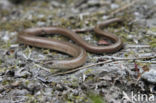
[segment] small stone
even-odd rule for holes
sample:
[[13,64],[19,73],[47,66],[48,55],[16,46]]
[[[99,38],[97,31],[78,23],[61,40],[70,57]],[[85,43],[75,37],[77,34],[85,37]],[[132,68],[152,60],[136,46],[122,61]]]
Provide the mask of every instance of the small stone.
[[3,41],[6,42],[10,39],[9,35],[7,34],[5,34],[2,38]]
[[152,69],[148,72],[146,72],[142,74],[142,78],[148,81],[148,82],[155,83],[156,83],[156,70]]
[[0,0],[0,9],[5,10],[9,10],[12,6],[12,4],[7,0]]
[[42,18],[46,17],[42,14],[38,15],[38,18]]
[[117,4],[111,4],[111,9],[115,9],[119,8],[119,5]]
[[104,20],[108,19],[110,17],[105,15],[101,18]]
[[0,83],[3,79],[2,76],[1,78],[0,76]]
[[59,84],[58,85],[57,83],[56,88],[58,91],[62,91],[66,89],[63,85]]
[[133,35],[129,35],[126,37],[130,40],[131,40],[135,37]]
[[45,26],[45,22],[39,22],[41,21],[37,22],[37,25],[40,26]]
[[89,0],[88,3],[88,5],[92,5],[93,6],[99,4],[99,0]]

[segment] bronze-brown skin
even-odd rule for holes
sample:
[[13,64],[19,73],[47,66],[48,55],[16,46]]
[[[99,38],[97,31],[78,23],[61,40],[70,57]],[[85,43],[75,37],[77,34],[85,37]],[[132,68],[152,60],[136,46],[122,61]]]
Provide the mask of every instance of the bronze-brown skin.
[[[47,48],[62,52],[67,54],[73,56],[73,58],[68,60],[52,60],[51,63],[52,63],[51,68],[55,68],[64,70],[73,69],[83,65],[86,61],[87,56],[86,53],[86,49],[88,52],[97,53],[110,53],[115,52],[122,48],[123,45],[122,40],[115,35],[111,33],[105,32],[101,30],[101,27],[104,27],[111,23],[117,22],[121,22],[122,20],[119,18],[113,18],[115,19],[111,19],[104,22],[95,26],[94,31],[96,34],[107,38],[113,41],[113,44],[106,46],[98,46],[92,45],[88,43],[84,40],[78,35],[74,32],[67,29],[62,28],[58,27],[48,27],[30,28],[25,30],[19,33],[18,37],[18,41],[25,44],[29,45],[43,48]],[[44,35],[46,34],[50,35],[57,34],[61,34],[68,37],[72,40],[78,44],[79,45],[72,44],[68,42],[57,40],[56,40],[38,36],[40,35]]]

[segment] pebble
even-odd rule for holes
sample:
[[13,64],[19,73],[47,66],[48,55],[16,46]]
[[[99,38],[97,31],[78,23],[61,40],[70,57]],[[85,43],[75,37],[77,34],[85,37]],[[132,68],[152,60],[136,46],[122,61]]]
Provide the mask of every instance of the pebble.
[[2,38],[3,41],[6,42],[10,39],[9,35],[6,33]]
[[2,79],[4,78],[0,77],[0,82],[4,80]]
[[156,83],[156,70],[154,68],[150,70],[151,71],[146,72],[142,75],[143,76],[141,77],[149,82],[154,83]]
[[41,26],[45,26],[45,22],[42,22],[40,21],[36,23],[38,24],[36,25]]
[[117,4],[111,4],[111,9],[115,9],[119,8],[119,5]]
[[5,10],[9,10],[12,6],[12,4],[7,0],[0,0],[0,9]]

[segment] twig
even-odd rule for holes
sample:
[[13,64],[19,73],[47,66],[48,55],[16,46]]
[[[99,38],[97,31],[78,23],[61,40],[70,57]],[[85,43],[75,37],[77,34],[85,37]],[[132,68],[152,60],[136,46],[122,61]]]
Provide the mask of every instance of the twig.
[[156,64],[156,61],[140,61],[141,63],[145,63]]
[[56,73],[51,76],[54,76],[63,75],[67,74],[78,71],[79,70],[80,70],[91,67],[103,64],[112,62],[117,61],[123,61],[127,60],[125,61],[129,60],[133,60],[131,61],[137,60],[148,59],[152,59],[156,58],[156,54],[155,56],[146,57],[134,58],[111,58],[111,60],[109,60],[101,62],[95,63],[85,66],[78,68],[74,69],[64,72]]
[[139,1],[141,0],[134,0],[134,1],[120,8],[115,10],[116,11],[111,12],[110,17],[114,16],[113,15],[125,10],[126,9],[127,9],[132,6]]
[[67,74],[78,71],[79,70],[80,70],[91,67],[98,65],[102,65],[101,64],[113,62],[113,60],[107,60],[107,61],[95,63],[85,66],[78,68],[74,69],[64,72],[56,73],[51,76],[54,76]]
[[129,44],[124,47],[129,48],[151,48],[151,46],[149,45],[129,45]]
[[88,27],[88,28],[76,29],[73,30],[74,32],[79,33],[89,32],[93,31],[93,28],[95,27]]
[[132,58],[112,58],[113,60],[118,61],[119,61],[132,60],[132,61],[137,60],[149,59],[153,59],[156,58],[156,55],[153,56],[145,57]]
[[34,65],[48,72],[50,72],[50,69],[43,67],[35,63],[34,64]]

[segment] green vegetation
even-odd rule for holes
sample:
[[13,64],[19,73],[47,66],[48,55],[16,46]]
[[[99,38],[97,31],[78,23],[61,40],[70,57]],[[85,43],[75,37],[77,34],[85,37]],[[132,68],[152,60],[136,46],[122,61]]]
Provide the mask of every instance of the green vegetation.
[[91,92],[92,93],[89,93],[88,97],[91,99],[92,103],[106,103],[101,96],[100,96],[96,94]]

